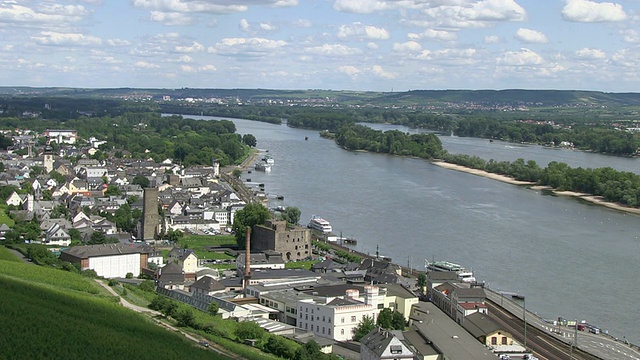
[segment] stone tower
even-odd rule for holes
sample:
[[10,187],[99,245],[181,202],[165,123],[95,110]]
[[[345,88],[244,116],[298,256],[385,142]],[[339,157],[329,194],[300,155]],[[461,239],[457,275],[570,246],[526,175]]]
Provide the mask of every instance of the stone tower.
[[143,206],[142,229],[142,240],[146,241],[155,239],[156,234],[159,222],[158,207],[158,188],[145,188],[143,198]]
[[53,171],[54,165],[54,155],[53,150],[50,146],[46,146],[43,154],[44,158],[43,161],[44,168],[46,173],[49,173]]

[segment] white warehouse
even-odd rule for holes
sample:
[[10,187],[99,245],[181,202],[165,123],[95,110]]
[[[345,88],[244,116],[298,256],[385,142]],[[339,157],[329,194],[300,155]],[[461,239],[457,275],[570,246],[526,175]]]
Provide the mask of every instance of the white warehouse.
[[132,273],[135,278],[141,273],[142,267],[146,267],[149,255],[149,251],[141,247],[136,247],[120,244],[102,244],[100,245],[78,246],[68,248],[61,251],[60,259],[74,263],[79,263],[82,270],[92,269],[100,276],[107,278],[125,277],[127,273]]

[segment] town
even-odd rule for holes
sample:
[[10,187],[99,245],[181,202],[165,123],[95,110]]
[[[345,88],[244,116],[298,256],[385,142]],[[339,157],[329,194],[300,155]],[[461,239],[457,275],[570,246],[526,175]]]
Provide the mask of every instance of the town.
[[[527,340],[524,308],[509,299],[514,294],[495,294],[454,263],[415,272],[394,264],[382,256],[367,256],[337,244],[330,228],[313,229],[285,220],[272,208],[269,218],[246,229],[246,233],[232,234],[236,215],[253,205],[263,206],[265,197],[262,189],[253,190],[243,186],[234,166],[224,168],[213,158],[211,165],[181,166],[170,159],[160,162],[108,157],[101,162],[91,157],[104,142],[94,138],[81,139],[74,130],[47,130],[43,133],[26,130],[3,131],[13,142],[2,154],[2,188],[14,190],[5,194],[7,210],[16,222],[38,223],[36,234],[17,233],[5,223],[0,226],[1,239],[44,245],[61,260],[75,265],[82,271],[93,271],[97,277],[133,284],[152,278],[158,294],[206,312],[213,306],[223,319],[254,322],[269,333],[286,337],[300,343],[316,342],[324,353],[332,353],[347,358],[380,359],[390,355],[394,358],[421,359],[468,358],[535,359],[534,353],[552,359],[554,354]],[[227,235],[247,242],[206,246],[204,251],[177,246],[176,240],[185,234],[204,237]],[[123,208],[134,214],[126,231],[107,218],[122,215]],[[504,312],[503,302],[510,302],[516,319],[509,321],[495,319],[493,312]],[[574,348],[570,338],[565,344],[556,340],[577,358],[598,358]],[[597,333],[598,327],[558,322],[567,333],[567,325]],[[524,342],[512,327],[514,323],[524,327]],[[297,263],[310,263],[309,269],[304,269]]]

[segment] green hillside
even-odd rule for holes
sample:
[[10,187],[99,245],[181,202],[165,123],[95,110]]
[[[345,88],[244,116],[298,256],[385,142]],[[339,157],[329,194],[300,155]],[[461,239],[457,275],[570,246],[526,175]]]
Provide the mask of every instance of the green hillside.
[[33,265],[0,260],[0,287],[2,294],[0,305],[0,358],[5,359],[174,359],[182,358],[197,359],[220,358],[217,354],[195,345],[182,336],[157,326],[149,319],[119,305],[114,298],[104,295],[95,282],[80,275]]

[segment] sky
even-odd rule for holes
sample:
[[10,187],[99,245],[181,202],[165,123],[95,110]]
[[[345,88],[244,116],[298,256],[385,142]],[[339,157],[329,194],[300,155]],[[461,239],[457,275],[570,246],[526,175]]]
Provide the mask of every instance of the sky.
[[610,92],[640,92],[640,0],[243,0],[54,0],[48,1],[0,0],[0,86],[108,88],[219,88],[312,89],[370,91],[394,91],[456,89],[537,89],[592,90]]

